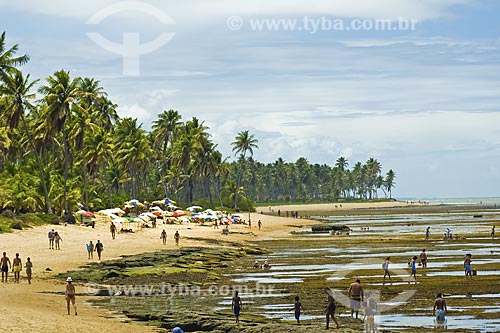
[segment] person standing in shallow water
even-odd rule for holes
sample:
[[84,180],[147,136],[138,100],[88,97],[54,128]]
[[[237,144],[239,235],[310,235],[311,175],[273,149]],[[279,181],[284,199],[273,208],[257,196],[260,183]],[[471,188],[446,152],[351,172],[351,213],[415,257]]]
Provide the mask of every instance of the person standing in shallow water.
[[441,293],[438,293],[436,298],[435,301],[433,309],[437,323],[444,323],[446,320],[446,313],[447,309],[446,302]]
[[331,318],[335,323],[337,327],[338,330],[339,326],[337,319],[335,317],[335,313],[336,307],[335,302],[330,289],[329,288],[325,288],[324,290],[327,295],[327,300],[328,304],[326,310],[326,329],[329,329],[330,319]]
[[239,320],[240,312],[242,308],[242,304],[241,299],[238,295],[238,291],[235,291],[234,296],[232,299],[232,309],[234,313],[236,320],[236,324],[239,324]]
[[430,227],[429,225],[426,229],[425,236],[425,240],[429,240],[430,234]]
[[300,321],[301,309],[302,311],[304,310],[301,302],[299,296],[295,296],[295,300],[294,307],[289,311],[294,311],[294,315],[298,325],[300,325]]
[[359,310],[361,306],[361,302],[363,301],[364,295],[360,280],[358,279],[353,283],[351,284],[348,293],[350,300],[351,316],[352,318],[355,312],[356,314],[356,319],[358,319]]

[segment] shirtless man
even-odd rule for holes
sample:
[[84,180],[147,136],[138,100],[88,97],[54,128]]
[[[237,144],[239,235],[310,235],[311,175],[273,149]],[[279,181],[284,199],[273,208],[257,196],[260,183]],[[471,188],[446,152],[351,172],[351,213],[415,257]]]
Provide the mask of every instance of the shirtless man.
[[235,291],[234,297],[232,299],[232,307],[234,314],[236,318],[236,324],[239,324],[239,319],[240,313],[242,306],[241,298],[238,295],[238,291]]
[[262,224],[261,220],[259,220],[258,223],[258,230],[261,230]]
[[65,298],[67,302],[67,312],[69,316],[70,314],[70,302],[72,303],[74,308],[75,316],[77,315],[76,302],[76,296],[75,287],[72,283],[72,278],[68,277],[66,281],[67,281],[67,283],[65,293]]
[[423,249],[419,256],[420,256],[420,260],[422,267],[422,268],[426,268],[427,266],[427,258],[426,249]]
[[20,279],[20,272],[22,269],[22,262],[20,258],[19,257],[19,253],[16,253],[16,257],[13,259],[12,266],[13,264],[14,278],[16,283],[19,283]]
[[6,252],[3,252],[3,256],[4,257],[0,258],[0,266],[2,274],[2,282],[7,282],[8,274],[9,268],[10,270],[11,264],[10,259],[6,256]]
[[174,235],[174,238],[177,246],[179,246],[180,235],[178,231],[176,231]]
[[433,310],[435,314],[437,323],[443,323],[446,321],[445,317],[447,309],[446,302],[441,293],[438,293],[434,305]]
[[117,228],[116,227],[112,221],[111,223],[110,228],[111,236],[112,234],[112,239],[115,239],[116,231]]
[[359,279],[357,279],[356,282],[352,283],[349,288],[348,295],[350,299],[351,317],[353,317],[355,311],[356,315],[356,320],[358,317],[358,315],[360,307],[364,297],[363,293],[363,289],[361,285],[361,283]]

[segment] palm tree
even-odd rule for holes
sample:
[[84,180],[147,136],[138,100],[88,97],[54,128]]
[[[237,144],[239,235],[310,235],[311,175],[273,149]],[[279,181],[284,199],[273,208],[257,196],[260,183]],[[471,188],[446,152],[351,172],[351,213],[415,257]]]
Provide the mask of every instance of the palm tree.
[[35,157],[39,171],[44,195],[46,212],[50,214],[52,213],[51,203],[44,170],[39,153],[35,146],[31,130],[27,124],[25,114],[25,109],[33,111],[35,107],[29,101],[35,98],[35,94],[29,92],[39,80],[31,81],[29,73],[24,79],[22,72],[17,71],[10,75],[8,74],[4,76],[4,84],[0,86],[0,95],[4,95],[6,102],[5,111],[8,124],[11,129],[18,128],[20,120],[22,122],[25,135],[28,139],[32,151]]
[[44,116],[47,122],[47,136],[51,138],[55,138],[57,133],[62,133],[63,139],[64,176],[63,194],[63,198],[65,214],[69,212],[67,201],[67,186],[69,161],[71,152],[66,123],[70,123],[72,112],[71,107],[78,97],[79,93],[79,85],[80,79],[78,78],[71,80],[68,72],[61,70],[56,72],[53,76],[49,76],[46,80],[47,84],[39,88],[39,92],[45,95],[44,100],[47,106]]
[[[240,153],[239,161],[240,159],[240,168],[239,173],[237,177],[236,189],[240,188],[241,177],[246,154],[248,153],[253,157],[253,148],[258,149],[258,141],[253,134],[250,135],[248,130],[245,130],[238,133],[234,140],[231,144],[233,146],[232,150],[235,152],[235,156]],[[238,210],[238,192],[240,191],[235,191],[234,200],[234,208]]]
[[0,36],[0,80],[4,80],[7,74],[12,74],[19,70],[15,67],[25,64],[29,61],[29,56],[27,55],[16,57],[15,56],[18,50],[18,44],[16,44],[11,47],[7,49],[5,43],[6,35],[5,30]]
[[392,199],[392,189],[395,185],[394,178],[395,180],[395,172],[391,169],[387,172],[386,177],[384,183],[385,183],[385,187],[389,193],[389,198]]

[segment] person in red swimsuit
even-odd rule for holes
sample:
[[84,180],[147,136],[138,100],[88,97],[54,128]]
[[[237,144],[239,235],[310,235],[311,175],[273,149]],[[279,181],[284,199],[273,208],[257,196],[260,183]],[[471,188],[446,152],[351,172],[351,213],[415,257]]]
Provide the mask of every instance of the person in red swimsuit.
[[67,312],[69,316],[70,314],[70,302],[73,304],[75,315],[77,315],[76,302],[76,296],[75,287],[72,283],[72,279],[73,278],[69,277],[65,280],[67,281],[65,296],[67,304]]

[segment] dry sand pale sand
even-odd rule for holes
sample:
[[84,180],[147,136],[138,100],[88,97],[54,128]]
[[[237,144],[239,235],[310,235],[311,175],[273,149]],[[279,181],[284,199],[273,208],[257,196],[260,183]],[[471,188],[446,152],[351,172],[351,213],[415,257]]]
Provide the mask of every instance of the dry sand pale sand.
[[[98,221],[95,228],[71,225],[46,226],[0,235],[0,252],[6,251],[11,261],[18,252],[24,264],[29,256],[33,263],[33,280],[30,286],[26,281],[24,268],[21,274],[21,283],[15,284],[13,280],[13,273],[9,271],[9,282],[0,284],[1,299],[0,304],[0,313],[2,317],[2,330],[8,332],[47,332],[63,330],[67,332],[89,332],[96,329],[106,332],[158,332],[156,328],[133,323],[124,323],[124,318],[88,304],[84,296],[77,295],[85,291],[85,285],[76,281],[78,316],[66,315],[66,303],[63,295],[54,292],[65,292],[65,283],[60,279],[55,279],[54,276],[93,261],[87,259],[86,244],[92,239],[95,243],[98,238],[104,245],[103,260],[116,258],[125,255],[176,248],[173,238],[174,231],[178,229],[182,237],[180,246],[184,247],[206,245],[186,238],[193,237],[238,241],[273,239],[286,237],[298,225],[307,225],[317,223],[310,220],[268,216],[252,213],[252,234],[247,234],[250,230],[247,225],[230,225],[230,236],[223,236],[220,229],[193,224],[180,226],[159,224],[156,229],[143,229],[134,233],[117,234],[115,241],[111,238],[108,221],[103,218]],[[320,204],[316,205],[278,206],[281,211],[291,210],[297,211],[328,210],[335,205]],[[62,236],[61,250],[49,250],[47,234],[52,227]],[[405,203],[391,202],[363,204],[343,204],[343,209],[378,207],[391,207],[405,205]],[[161,244],[160,233],[164,227],[167,232],[167,245]],[[262,230],[258,231],[257,224],[258,220],[262,220]],[[97,254],[94,254],[94,261],[97,261]]]

